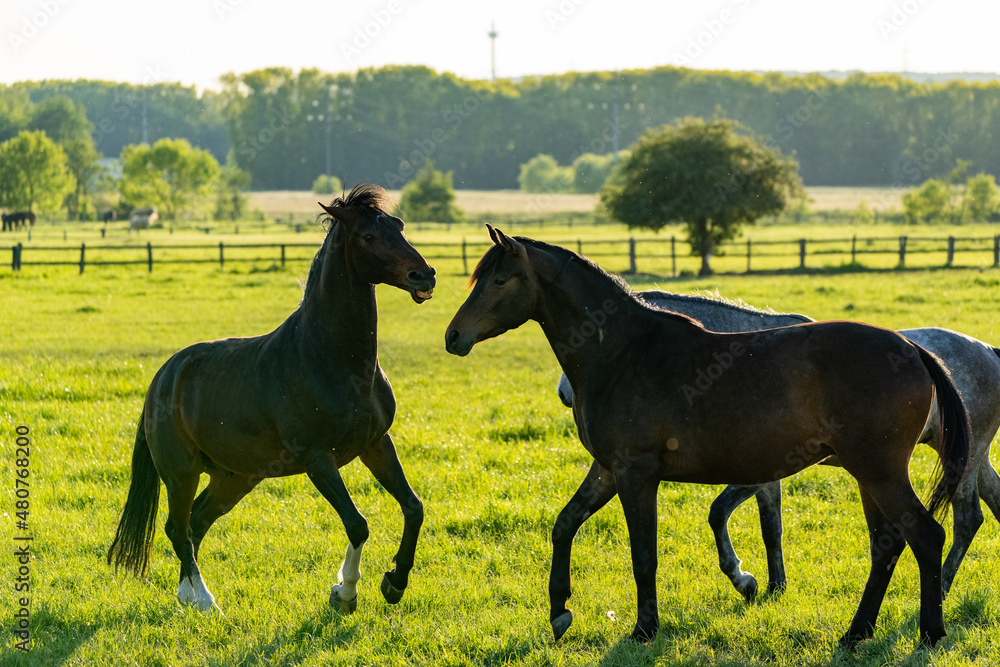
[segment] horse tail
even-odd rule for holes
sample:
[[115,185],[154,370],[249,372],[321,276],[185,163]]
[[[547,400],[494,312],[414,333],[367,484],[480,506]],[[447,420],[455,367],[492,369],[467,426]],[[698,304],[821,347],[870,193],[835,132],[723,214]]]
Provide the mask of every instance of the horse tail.
[[930,374],[933,381],[938,402],[941,439],[939,453],[940,461],[935,477],[935,485],[928,501],[928,510],[940,519],[955,493],[967,469],[970,455],[970,425],[967,411],[950,375],[936,356],[918,345],[914,345],[918,352],[921,360]]
[[139,419],[133,453],[131,481],[127,499],[118,526],[116,535],[107,555],[107,564],[114,564],[116,572],[121,568],[140,576],[147,572],[160,492],[160,478],[154,465],[146,437],[143,416]]

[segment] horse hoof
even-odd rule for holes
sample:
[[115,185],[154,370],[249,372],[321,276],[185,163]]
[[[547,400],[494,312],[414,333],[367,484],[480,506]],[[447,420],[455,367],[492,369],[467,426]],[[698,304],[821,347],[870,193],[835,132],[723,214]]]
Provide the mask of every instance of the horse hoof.
[[553,630],[555,640],[557,641],[562,637],[572,624],[573,617],[571,611],[567,610],[551,621],[551,625]]
[[922,631],[920,633],[920,643],[927,648],[933,648],[946,634],[943,628],[928,632]]
[[341,590],[340,585],[334,585],[331,591],[329,603],[331,607],[335,608],[339,607],[342,612],[346,614],[350,614],[356,611],[357,607],[357,596],[349,600],[343,599],[340,594]]
[[637,624],[630,636],[630,640],[640,643],[647,643],[655,637],[657,633],[657,628],[649,629],[641,627]]
[[748,573],[746,573],[739,578],[738,582],[734,582],[734,586],[739,593],[743,596],[746,602],[753,602],[757,594],[758,588],[758,583],[755,577]]
[[397,604],[402,598],[404,593],[404,589],[399,589],[392,585],[388,578],[388,572],[383,577],[381,584],[380,589],[386,601],[390,604]]
[[864,638],[856,635],[852,635],[849,633],[845,633],[838,641],[838,646],[843,649],[852,653],[854,652],[857,646]]

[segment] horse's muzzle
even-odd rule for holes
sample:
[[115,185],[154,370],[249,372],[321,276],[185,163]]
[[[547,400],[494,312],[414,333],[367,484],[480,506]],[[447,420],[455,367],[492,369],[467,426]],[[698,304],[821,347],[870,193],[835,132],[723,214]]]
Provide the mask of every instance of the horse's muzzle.
[[445,336],[445,345],[447,352],[459,356],[465,356],[469,354],[475,343],[475,338],[468,336],[463,337],[460,331],[454,328],[449,328]]
[[435,271],[433,267],[428,266],[427,271],[422,271],[412,270],[407,273],[406,280],[406,288],[410,293],[413,300],[418,304],[428,300],[432,297],[433,291],[436,284]]

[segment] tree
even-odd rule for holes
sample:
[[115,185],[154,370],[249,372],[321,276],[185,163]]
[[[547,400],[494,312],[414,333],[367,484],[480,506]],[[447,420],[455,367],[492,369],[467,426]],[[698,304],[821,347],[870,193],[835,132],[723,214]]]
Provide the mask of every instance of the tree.
[[66,208],[70,219],[76,219],[83,203],[84,194],[95,182],[99,170],[97,162],[100,156],[95,147],[92,135],[95,126],[87,119],[84,107],[75,103],[66,95],[58,95],[46,99],[34,106],[31,111],[30,128],[44,131],[48,137],[62,146],[67,155],[67,165],[76,182],[75,188],[66,197]]
[[224,219],[238,220],[244,217],[248,198],[245,192],[251,185],[251,176],[249,172],[239,168],[233,161],[229,160],[226,165],[222,167],[215,182],[216,194],[216,202],[215,219],[219,220]]
[[555,158],[547,154],[538,154],[527,162],[521,165],[518,180],[521,190],[530,193],[559,193],[572,191],[573,183],[572,167],[560,167]]
[[158,206],[165,219],[176,220],[179,215],[209,197],[212,185],[220,170],[219,164],[210,153],[202,149],[192,147],[186,140],[165,138],[156,142],[152,147],[147,144],[126,146],[121,153],[122,174],[119,184],[119,190],[123,198],[133,206]]
[[403,187],[400,202],[400,208],[408,219],[420,221],[447,222],[457,222],[462,220],[464,216],[460,208],[456,206],[452,172],[443,173],[434,169],[432,161],[427,160],[412,180]]
[[343,187],[341,181],[335,176],[329,176],[322,174],[314,180],[312,187],[312,193],[322,195],[330,195],[335,194],[341,191]]
[[934,179],[929,179],[922,184],[919,190],[905,193],[902,197],[905,218],[909,224],[927,223],[936,224],[951,221],[953,212],[952,201],[954,193],[951,185],[940,180]]
[[702,258],[701,275],[711,274],[710,257],[720,244],[736,236],[743,224],[751,224],[762,216],[776,214],[786,209],[791,200],[804,196],[796,160],[783,157],[777,149],[768,148],[734,121],[720,119],[707,123],[700,119],[686,118],[671,126],[664,126],[648,131],[631,150],[615,178],[601,191],[601,203],[611,216],[631,227],[644,227],[658,230],[668,223],[685,223],[692,252]]
[[8,208],[44,212],[54,212],[62,207],[65,196],[74,190],[75,180],[68,170],[66,153],[61,147],[50,139],[41,131],[24,131],[0,145],[0,205]]
[[991,174],[980,173],[968,179],[965,193],[966,213],[973,222],[995,221],[1000,207],[1000,191],[994,178]]
[[600,155],[592,153],[584,153],[576,158],[572,163],[573,183],[573,191],[577,193],[595,193],[599,192],[607,180],[614,166],[615,160],[614,154]]

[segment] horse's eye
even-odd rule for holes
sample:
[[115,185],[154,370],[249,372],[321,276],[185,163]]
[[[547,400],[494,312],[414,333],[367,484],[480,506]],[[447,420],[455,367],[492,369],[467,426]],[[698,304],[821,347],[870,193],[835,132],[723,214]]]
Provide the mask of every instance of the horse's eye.
[[368,233],[363,236],[363,240],[367,243],[369,243],[373,241],[375,237],[374,234]]
[[494,284],[499,286],[503,286],[507,281],[503,278],[497,277],[495,278],[494,279]]

